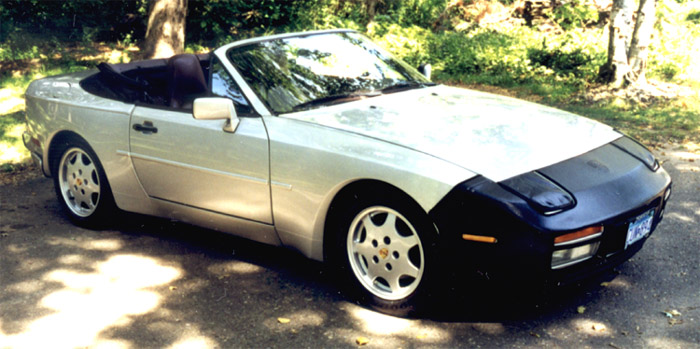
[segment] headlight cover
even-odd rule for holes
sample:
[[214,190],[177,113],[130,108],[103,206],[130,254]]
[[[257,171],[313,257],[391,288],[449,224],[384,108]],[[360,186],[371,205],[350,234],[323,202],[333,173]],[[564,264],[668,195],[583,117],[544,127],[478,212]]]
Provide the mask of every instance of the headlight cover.
[[616,147],[643,162],[647,167],[653,171],[657,171],[660,165],[654,155],[645,147],[636,141],[626,136],[624,136],[615,141],[611,143]]
[[574,198],[571,194],[549,179],[537,172],[532,171],[501,182],[500,183],[503,187],[526,200],[532,207],[541,213],[547,215],[552,215],[566,210],[575,206],[576,202]]

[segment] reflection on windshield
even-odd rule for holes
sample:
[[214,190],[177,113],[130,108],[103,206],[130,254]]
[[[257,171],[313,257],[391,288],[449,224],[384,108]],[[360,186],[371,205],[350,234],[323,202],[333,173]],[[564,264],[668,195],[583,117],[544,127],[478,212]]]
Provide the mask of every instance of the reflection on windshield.
[[377,46],[361,34],[350,32],[317,34],[261,42],[231,49],[228,53],[228,57],[246,81],[264,103],[275,113],[281,113],[312,108],[326,102],[345,100],[339,97],[367,96],[377,95],[375,91],[399,84],[403,86],[417,86],[428,81],[414,69]]

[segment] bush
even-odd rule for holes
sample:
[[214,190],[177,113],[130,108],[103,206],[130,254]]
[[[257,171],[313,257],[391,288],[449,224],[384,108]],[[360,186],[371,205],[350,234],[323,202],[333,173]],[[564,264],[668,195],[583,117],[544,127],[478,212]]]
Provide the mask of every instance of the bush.
[[577,0],[558,7],[554,9],[553,14],[554,19],[564,30],[568,30],[585,27],[598,21],[599,15],[597,9],[588,3],[579,4]]
[[0,43],[0,61],[7,61],[33,59],[40,57],[39,46],[25,40],[24,41],[20,33],[13,32],[6,36],[8,37]]
[[590,81],[596,78],[598,67],[605,63],[606,56],[605,51],[586,42],[586,38],[569,33],[558,40],[550,40],[549,45],[544,39],[541,46],[528,48],[528,57],[532,63],[551,69],[554,73],[563,77],[572,75],[575,77]]
[[186,30],[186,41],[212,46],[216,46],[239,39],[265,34],[313,29],[317,23],[322,21],[321,17],[329,8],[330,0],[292,0],[283,2],[271,0],[247,1],[190,1],[188,5],[187,28],[197,28],[193,30]]
[[133,1],[87,0],[58,1],[18,0],[3,0],[0,4],[0,24],[0,39],[6,38],[11,32],[22,31],[32,34],[38,34],[63,40],[80,41],[112,41],[121,40],[126,34],[145,29],[143,19],[145,12],[145,0]]
[[698,10],[693,10],[695,11],[691,11],[686,17],[686,20],[695,24],[700,24],[700,11]]
[[417,26],[403,27],[396,24],[386,25],[378,23],[373,23],[368,26],[367,35],[373,38],[373,40],[410,64],[415,67],[430,61],[429,42],[430,38],[433,34],[428,30]]
[[438,62],[437,69],[448,75],[457,75],[473,73],[502,74],[510,72],[517,76],[523,66],[520,64],[525,57],[523,47],[514,36],[504,33],[479,28],[467,34],[452,32],[446,32],[433,36],[430,47],[431,54]]

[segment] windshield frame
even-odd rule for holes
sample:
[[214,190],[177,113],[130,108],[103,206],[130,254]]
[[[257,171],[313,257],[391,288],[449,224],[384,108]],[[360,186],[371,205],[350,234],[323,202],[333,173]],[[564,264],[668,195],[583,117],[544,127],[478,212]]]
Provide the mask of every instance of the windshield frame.
[[[299,94],[299,89],[290,92],[283,84],[290,82],[295,88],[294,79],[291,75],[277,74],[289,80],[270,83],[262,80],[272,79],[259,79],[253,74],[247,74],[246,64],[251,67],[258,67],[247,61],[252,57],[249,53],[247,58],[240,58],[248,52],[255,51],[270,61],[262,61],[266,64],[272,62],[276,58],[282,62],[309,70],[313,77],[324,78],[331,75],[322,75],[315,72],[311,72],[309,67],[292,61],[288,56],[291,50],[289,42],[299,42],[314,43],[304,40],[310,37],[329,36],[325,39],[352,41],[345,44],[357,49],[363,55],[375,60],[377,69],[383,73],[390,73],[398,77],[381,80],[384,84],[376,84],[365,90],[357,89],[349,89],[342,91],[350,97],[356,97],[362,94],[361,99],[381,95],[381,90],[399,84],[411,84],[415,88],[432,85],[428,79],[414,68],[378,45],[366,36],[356,31],[344,29],[285,34],[246,40],[227,45],[217,50],[217,55],[226,59],[230,65],[246,84],[249,90],[265,107],[270,114],[277,115],[312,109],[332,104],[350,102],[359,98],[340,98],[336,101],[328,103],[312,103],[316,100],[322,100],[331,95],[338,95],[337,91],[328,91],[327,86],[313,86],[325,88],[315,96]],[[269,93],[272,89],[278,87],[284,92],[290,93],[296,92],[295,99],[290,99],[286,96],[277,97],[276,104],[271,102],[262,92],[263,87]],[[262,52],[277,42],[278,53],[287,54],[287,57],[272,57],[271,53]],[[259,76],[266,77],[263,72],[273,73],[267,67],[262,67],[255,73]],[[366,87],[358,83],[360,76],[343,77],[349,79],[361,87]],[[364,79],[369,86],[380,80]],[[293,107],[308,103],[308,108],[297,109]],[[329,54],[338,56],[342,51],[329,51]],[[274,72],[280,72],[279,66],[275,66]],[[399,92],[404,89],[399,89],[388,93]],[[323,47],[310,45],[316,48],[324,49]]]

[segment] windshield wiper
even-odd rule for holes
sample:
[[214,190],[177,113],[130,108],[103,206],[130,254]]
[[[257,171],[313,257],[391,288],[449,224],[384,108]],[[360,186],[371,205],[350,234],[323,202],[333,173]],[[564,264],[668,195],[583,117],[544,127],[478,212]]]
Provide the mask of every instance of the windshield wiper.
[[421,82],[405,81],[401,81],[383,88],[380,90],[382,93],[386,93],[397,92],[417,88],[421,88],[429,86],[433,86],[437,84],[430,82]]
[[338,101],[345,99],[349,101],[360,99],[367,97],[372,97],[380,95],[381,93],[377,91],[372,92],[356,92],[341,94],[330,95],[322,97],[302,103],[292,107],[292,111],[298,111],[309,107],[333,104]]
[[401,81],[383,88],[379,90],[347,93],[330,95],[311,100],[292,107],[292,111],[298,111],[308,109],[311,107],[333,104],[337,102],[343,102],[352,101],[368,97],[373,97],[388,93],[396,92],[411,89],[437,85],[435,83],[429,82]]

